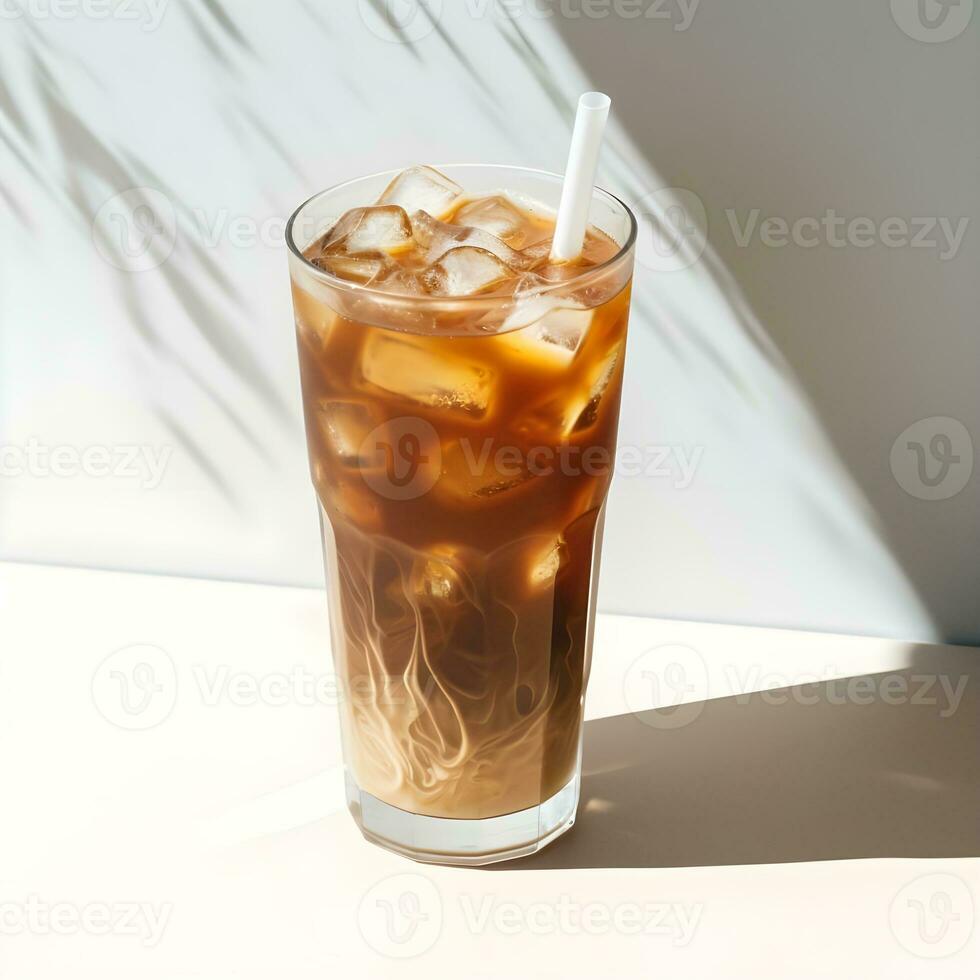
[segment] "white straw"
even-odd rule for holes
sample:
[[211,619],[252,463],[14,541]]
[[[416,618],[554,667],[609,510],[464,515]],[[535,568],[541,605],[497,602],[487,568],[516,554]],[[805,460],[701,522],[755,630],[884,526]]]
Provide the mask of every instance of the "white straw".
[[611,103],[610,97],[598,92],[587,92],[580,97],[576,115],[557,218],[550,259],[558,262],[575,260],[581,253],[584,242],[602,138]]

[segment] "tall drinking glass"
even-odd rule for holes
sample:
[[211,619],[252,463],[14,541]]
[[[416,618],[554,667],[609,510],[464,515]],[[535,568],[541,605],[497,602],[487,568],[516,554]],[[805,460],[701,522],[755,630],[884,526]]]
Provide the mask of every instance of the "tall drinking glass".
[[[589,223],[619,246],[605,262],[514,296],[397,295],[336,277],[304,258],[308,246],[348,210],[376,200],[394,174],[378,174],[349,182],[318,194],[295,211],[287,230],[309,455],[321,516],[334,663],[343,692],[341,718],[349,807],[365,838],[423,862],[476,865],[533,853],[572,826],[579,797],[583,702],[590,664],[603,516],[616,444],[636,226],[631,212],[617,197],[595,190]],[[554,210],[561,194],[561,176],[519,168],[488,166],[440,167],[472,196],[501,194]]]

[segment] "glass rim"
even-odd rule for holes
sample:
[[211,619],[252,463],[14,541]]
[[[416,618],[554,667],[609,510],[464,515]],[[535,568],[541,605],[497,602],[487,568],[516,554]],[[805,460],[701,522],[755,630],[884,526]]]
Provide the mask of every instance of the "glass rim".
[[[301,212],[316,200],[344,189],[353,184],[372,179],[397,176],[404,169],[394,169],[360,176],[346,180],[319,191],[302,202],[290,216],[285,229],[285,238],[289,251],[302,265],[305,271],[322,284],[362,297],[376,297],[388,304],[404,303],[407,307],[415,305],[445,310],[464,305],[472,309],[474,305],[484,305],[491,308],[513,302],[513,295],[499,296],[468,295],[456,296],[423,296],[390,292],[334,276],[314,264],[304,256],[293,235],[294,225]],[[638,224],[632,209],[619,197],[597,185],[593,189],[593,195],[613,202],[621,208],[629,222],[629,231],[624,242],[613,256],[569,279],[554,283],[535,291],[535,295],[546,296],[580,286],[587,281],[600,277],[616,265],[632,250],[637,238]],[[457,163],[431,164],[435,169],[450,168],[486,169],[520,173],[563,181],[563,175],[541,169],[503,164]]]

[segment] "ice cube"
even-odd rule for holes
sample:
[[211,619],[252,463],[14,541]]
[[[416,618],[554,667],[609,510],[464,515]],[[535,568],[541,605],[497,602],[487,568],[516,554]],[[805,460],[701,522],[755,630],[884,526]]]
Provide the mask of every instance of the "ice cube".
[[550,256],[552,240],[548,238],[521,250],[520,254],[523,268],[533,273],[534,278],[528,279],[527,288],[540,287],[567,281],[583,274],[596,264],[584,256],[575,260],[564,262],[552,262]]
[[589,399],[578,414],[572,426],[572,432],[579,432],[587,429],[594,425],[598,418],[598,412],[601,396],[597,396]]
[[423,210],[410,216],[416,243],[424,250],[426,262],[432,265],[453,249],[464,246],[483,249],[494,255],[512,269],[522,269],[526,262],[521,253],[512,248],[499,238],[484,230],[445,222],[434,219]]
[[362,529],[376,531],[382,526],[382,512],[375,495],[357,474],[351,474],[352,479],[335,480],[321,470],[322,481],[317,484],[321,500],[329,514],[336,515]]
[[552,246],[552,239],[549,237],[522,249],[521,254],[527,268],[533,269],[542,264],[549,258]]
[[503,196],[492,196],[470,202],[458,210],[454,217],[454,223],[487,232],[516,249],[521,247],[527,237],[527,220],[520,210]]
[[315,265],[327,272],[339,278],[364,284],[369,283],[381,276],[392,267],[391,261],[380,255],[374,255],[354,256],[342,254],[321,254],[312,260]]
[[528,575],[529,583],[534,587],[544,587],[553,582],[563,562],[566,558],[567,547],[560,535],[554,539],[550,541],[542,551],[532,559]]
[[395,267],[377,278],[372,282],[372,286],[390,293],[402,295],[423,295],[424,291],[421,281],[416,274],[406,269]]
[[457,296],[475,295],[499,285],[513,276],[512,270],[496,256],[485,249],[468,246],[461,246],[450,250],[422,273],[422,280],[428,291],[436,295]]
[[424,253],[426,262],[430,264],[435,262],[451,249],[460,245],[469,232],[465,228],[437,220],[425,211],[417,211],[412,214],[410,219],[416,244]]
[[591,324],[593,314],[591,310],[567,308],[553,310],[544,316],[538,323],[537,333],[541,342],[556,346],[575,354]]
[[466,229],[460,243],[468,247],[480,248],[491,253],[504,263],[512,272],[524,269],[526,262],[521,253],[512,248],[499,238],[484,230],[475,228]]
[[531,360],[542,367],[561,370],[571,364],[592,321],[592,310],[569,308],[555,308],[550,310],[527,326],[501,335],[501,343],[524,359]]
[[376,530],[381,527],[382,517],[381,510],[374,496],[365,488],[344,484],[335,492],[334,501],[339,511],[352,522],[366,530]]
[[575,262],[553,262],[546,259],[540,263],[536,262],[531,266],[536,276],[547,283],[555,283],[566,282],[586,272],[590,266]]
[[595,268],[615,254],[617,247],[613,241],[603,234],[588,230],[580,258],[564,262],[552,262],[550,256],[553,239],[549,238],[536,242],[520,251],[525,264],[524,268],[531,270],[545,283],[554,283],[565,282],[582,275]]
[[403,208],[395,206],[378,206],[376,207],[356,208],[346,213],[325,237],[321,253],[342,253],[348,255],[359,255],[377,253],[395,253],[413,245],[413,231],[408,215]]
[[525,460],[500,454],[492,440],[464,438],[443,446],[442,455],[442,470],[436,486],[438,492],[457,502],[475,502],[489,499],[516,488],[532,478]]
[[301,336],[307,339],[313,349],[321,352],[326,349],[338,319],[337,314],[321,301],[294,282],[292,287],[296,325]]
[[431,554],[417,559],[412,573],[414,591],[419,595],[437,599],[447,600],[460,599],[463,594],[460,572],[455,566],[453,549],[449,546],[436,546]]
[[426,166],[414,166],[400,173],[388,186],[378,200],[378,204],[398,205],[410,213],[422,210],[437,218],[445,215],[462,192],[462,188],[443,174],[433,168]]
[[[524,439],[536,445],[549,446],[557,445],[566,439],[571,426],[566,424],[567,406],[566,401],[562,398],[549,395],[523,412],[514,427],[517,433]],[[574,407],[573,423],[584,405],[584,401],[578,401]]]
[[357,465],[366,459],[362,449],[369,434],[381,421],[367,404],[357,402],[328,399],[321,399],[318,406],[318,421],[326,443],[345,465]]
[[551,310],[565,308],[576,308],[580,305],[570,297],[561,296],[554,292],[542,292],[549,284],[531,272],[525,272],[520,275],[514,287],[513,298],[514,304],[501,328],[504,331],[516,330],[527,326],[539,320]]
[[532,440],[543,445],[553,445],[567,440],[574,434],[588,429],[597,422],[602,398],[616,370],[621,353],[621,344],[614,347],[587,372],[578,391],[559,395],[547,395],[522,413],[514,429],[524,438]]
[[601,400],[615,372],[620,358],[622,345],[618,344],[599,361],[596,369],[591,375],[591,383],[585,403],[575,415],[570,432],[578,432],[590,428],[597,420]]
[[410,400],[432,407],[445,408],[479,418],[485,414],[489,405],[494,379],[492,371],[485,366],[449,356],[444,347],[436,348],[431,340],[379,331],[370,332],[364,348],[361,369],[364,380],[375,387]]

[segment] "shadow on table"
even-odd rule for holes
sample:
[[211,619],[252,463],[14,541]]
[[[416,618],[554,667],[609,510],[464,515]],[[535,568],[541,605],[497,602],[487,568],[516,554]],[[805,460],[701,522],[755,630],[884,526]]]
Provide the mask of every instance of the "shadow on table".
[[586,722],[582,798],[576,828],[540,853],[497,869],[709,866],[888,857],[960,857],[980,854],[980,651],[911,649],[910,669],[792,688]]

